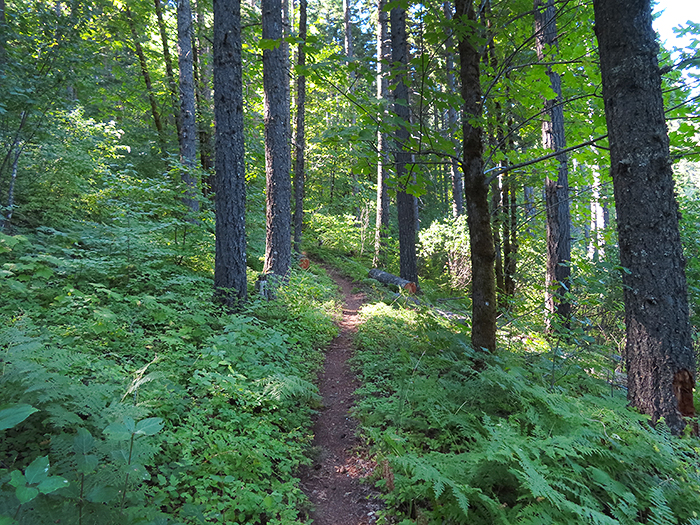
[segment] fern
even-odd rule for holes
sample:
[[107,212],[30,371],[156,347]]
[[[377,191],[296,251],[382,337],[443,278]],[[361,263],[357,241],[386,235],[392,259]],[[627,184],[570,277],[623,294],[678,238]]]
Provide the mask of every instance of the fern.
[[675,525],[677,522],[673,512],[669,506],[666,497],[663,492],[658,486],[651,489],[649,496],[651,504],[650,509],[649,523],[653,525]]

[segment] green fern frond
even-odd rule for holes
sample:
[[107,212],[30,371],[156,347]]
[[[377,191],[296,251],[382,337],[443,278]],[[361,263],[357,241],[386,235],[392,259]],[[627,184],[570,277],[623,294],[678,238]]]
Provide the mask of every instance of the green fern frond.
[[669,507],[667,499],[663,491],[658,487],[653,487],[651,490],[649,495],[651,504],[649,522],[653,525],[675,525],[677,521],[674,516],[673,510]]
[[270,377],[260,380],[261,385],[263,385],[263,396],[278,401],[284,401],[296,399],[307,403],[315,400],[319,400],[318,388],[312,383],[296,376],[277,373]]

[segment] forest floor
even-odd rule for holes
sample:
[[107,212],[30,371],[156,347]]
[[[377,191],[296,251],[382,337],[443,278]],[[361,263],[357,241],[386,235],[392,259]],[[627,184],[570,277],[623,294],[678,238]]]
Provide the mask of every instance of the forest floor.
[[353,354],[353,338],[360,320],[359,310],[365,299],[363,293],[353,293],[353,284],[330,268],[325,268],[342,290],[344,301],[339,335],[331,342],[326,354],[324,367],[319,376],[319,388],[323,406],[316,417],[314,425],[314,459],[312,465],[301,472],[301,486],[313,505],[310,515],[315,525],[369,525],[376,522],[377,513],[383,506],[371,481],[362,481],[373,474],[376,465],[369,456],[357,433],[357,422],[350,413],[353,406],[353,394],[359,384],[348,362]]

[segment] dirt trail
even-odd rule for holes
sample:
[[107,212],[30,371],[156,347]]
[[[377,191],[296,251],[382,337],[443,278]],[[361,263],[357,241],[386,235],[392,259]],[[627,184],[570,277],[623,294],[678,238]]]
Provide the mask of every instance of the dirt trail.
[[353,355],[352,342],[359,320],[359,309],[365,299],[362,293],[352,293],[352,284],[332,269],[327,269],[328,273],[342,289],[345,300],[339,334],[332,342],[326,354],[324,369],[319,376],[319,387],[323,402],[323,406],[316,418],[314,428],[314,446],[318,454],[312,466],[301,472],[301,486],[315,507],[310,515],[315,525],[370,525],[376,521],[376,513],[382,506],[371,483],[361,483],[361,479],[371,474],[376,465],[359,451],[360,442],[356,436],[357,423],[348,413],[353,404],[353,392],[359,385],[347,361]]

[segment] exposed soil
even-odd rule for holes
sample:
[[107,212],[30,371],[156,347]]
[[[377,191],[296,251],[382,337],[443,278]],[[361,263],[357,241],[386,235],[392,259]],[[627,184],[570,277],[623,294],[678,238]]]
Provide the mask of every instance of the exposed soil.
[[359,322],[358,311],[364,300],[364,294],[352,292],[352,284],[332,269],[327,268],[328,273],[342,289],[344,298],[343,316],[339,323],[340,333],[331,343],[326,354],[324,369],[319,375],[319,390],[323,399],[322,408],[316,417],[314,428],[314,449],[316,453],[313,464],[301,472],[301,486],[311,501],[314,507],[310,514],[314,525],[369,525],[376,522],[376,512],[383,507],[371,482],[362,483],[362,479],[371,475],[377,465],[363,452],[361,442],[356,435],[357,423],[350,414],[353,403],[353,394],[359,384],[347,361],[353,354],[352,341]]

